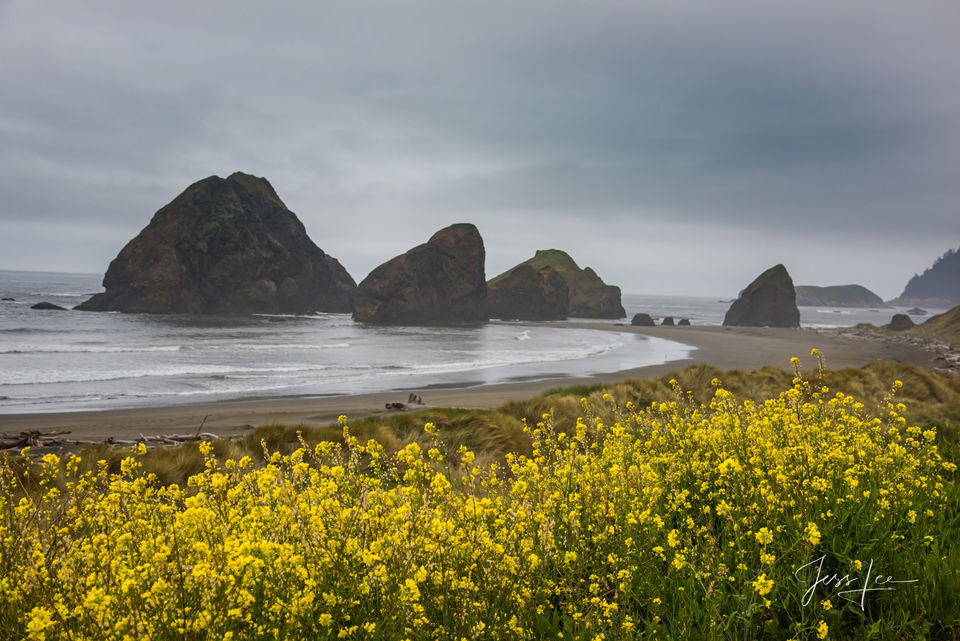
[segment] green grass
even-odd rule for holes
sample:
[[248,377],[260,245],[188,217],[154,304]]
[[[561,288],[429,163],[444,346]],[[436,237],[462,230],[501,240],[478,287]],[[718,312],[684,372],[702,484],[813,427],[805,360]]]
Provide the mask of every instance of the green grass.
[[[676,401],[676,392],[670,384],[672,379],[698,403],[708,403],[715,389],[711,382],[716,378],[739,398],[757,401],[773,397],[790,386],[794,373],[773,367],[751,370],[723,370],[707,365],[695,365],[662,377],[643,379],[630,379],[610,384],[591,384],[552,389],[527,399],[509,402],[491,410],[463,409],[426,409],[415,412],[364,417],[349,421],[351,433],[363,442],[374,438],[389,452],[396,452],[414,441],[425,447],[429,442],[421,429],[427,421],[435,424],[453,452],[462,443],[475,452],[481,463],[502,462],[509,452],[529,453],[531,440],[523,432],[523,420],[534,426],[550,413],[556,425],[574,425],[585,413],[581,399],[608,421],[629,402],[640,410],[654,402]],[[895,398],[907,406],[906,417],[916,425],[937,424],[942,439],[956,439],[960,422],[960,376],[897,363],[878,362],[859,368],[832,370],[804,375],[810,380],[855,397],[871,409],[885,406],[893,380],[902,380],[903,388]],[[288,453],[297,448],[301,438],[310,446],[322,441],[343,442],[341,425],[315,426],[272,424],[259,426],[241,440],[214,440],[214,453],[221,458],[249,456],[256,461],[263,462],[263,444],[270,450]],[[145,471],[156,474],[160,482],[184,484],[190,476],[203,470],[203,459],[195,444],[152,448],[143,459]],[[79,451],[88,467],[100,459],[106,460],[111,471],[119,470],[120,461],[129,454],[129,448],[101,445]],[[608,393],[614,403],[602,399]]]

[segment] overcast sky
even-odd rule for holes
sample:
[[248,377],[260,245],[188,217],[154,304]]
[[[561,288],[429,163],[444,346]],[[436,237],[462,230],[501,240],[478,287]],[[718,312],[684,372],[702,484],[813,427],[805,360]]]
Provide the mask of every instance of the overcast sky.
[[732,296],[764,269],[782,261],[798,284],[863,284],[888,300],[945,250],[960,246],[960,9],[957,0],[750,2],[731,0],[452,1],[448,0],[256,1],[0,0],[0,268],[99,273],[160,207],[197,179],[240,171],[267,177],[322,250],[338,258],[359,283],[372,268],[454,222],[474,222],[485,239],[488,278],[546,248],[561,248],[628,293]]

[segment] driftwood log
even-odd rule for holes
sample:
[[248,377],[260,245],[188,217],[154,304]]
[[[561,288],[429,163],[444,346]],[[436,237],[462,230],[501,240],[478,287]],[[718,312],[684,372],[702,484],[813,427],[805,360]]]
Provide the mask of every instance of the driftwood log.
[[141,433],[137,439],[119,439],[111,437],[102,441],[82,440],[63,438],[64,435],[70,434],[70,430],[48,432],[32,431],[22,431],[16,434],[0,434],[0,450],[18,450],[28,447],[39,449],[57,448],[84,445],[95,445],[101,443],[111,445],[134,445],[141,443],[148,445],[176,445],[189,442],[213,440],[219,438],[213,433],[203,433],[198,430],[195,434],[166,434],[145,436]]

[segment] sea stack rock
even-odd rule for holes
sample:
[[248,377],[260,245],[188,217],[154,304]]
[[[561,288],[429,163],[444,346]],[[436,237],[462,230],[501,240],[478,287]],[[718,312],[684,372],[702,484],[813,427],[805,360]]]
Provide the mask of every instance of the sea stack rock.
[[473,321],[484,321],[488,320],[487,287],[485,279],[485,251],[482,239],[476,227],[471,224],[456,224],[436,232],[427,242],[375,268],[358,286],[355,302],[354,319],[361,322],[390,325],[405,325]]
[[[548,266],[553,268],[567,285],[569,294],[569,304],[565,315],[583,318],[600,318],[615,319],[624,318],[626,314],[621,302],[621,293],[619,287],[607,285],[590,267],[581,269],[566,252],[554,249],[536,251],[535,256],[520,264],[527,265],[538,271]],[[506,272],[489,281],[489,286],[495,286],[510,273]]]
[[122,249],[110,265],[102,282],[106,290],[81,304],[77,310],[202,314],[350,312],[356,284],[337,260],[326,254],[310,240],[301,221],[284,204],[266,179],[238,172],[225,179],[213,176],[193,184],[154,215],[149,224]]
[[723,326],[779,327],[798,328],[800,315],[796,303],[796,293],[791,277],[781,263],[764,272],[749,285],[727,311]]
[[566,313],[569,303],[569,290],[567,284],[557,271],[551,267],[545,267],[539,270],[522,263],[505,274],[505,278],[492,280],[488,284],[488,305],[490,317],[506,320],[562,320],[566,318]]
[[909,316],[905,314],[894,314],[892,317],[890,322],[886,327],[891,331],[900,332],[908,330],[916,326],[915,324]]
[[66,308],[46,301],[42,301],[35,304],[31,306],[31,309],[37,310],[58,311],[66,311]]
[[677,325],[680,326],[691,326],[689,319],[685,318],[683,318],[678,321]]
[[655,322],[649,314],[645,313],[638,313],[633,316],[631,323],[632,326],[645,326],[650,327],[655,326]]
[[673,326],[675,325],[674,318],[671,316],[667,316],[663,318],[661,322],[661,326]]

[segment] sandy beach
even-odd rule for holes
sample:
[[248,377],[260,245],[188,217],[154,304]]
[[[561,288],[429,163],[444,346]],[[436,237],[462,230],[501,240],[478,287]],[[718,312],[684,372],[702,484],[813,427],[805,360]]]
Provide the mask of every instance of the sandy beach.
[[[461,388],[437,387],[416,390],[430,407],[492,408],[511,400],[524,398],[561,386],[660,376],[693,364],[709,364],[722,369],[754,369],[766,366],[789,368],[790,356],[800,357],[805,370],[816,368],[815,359],[809,356],[811,348],[819,348],[825,356],[828,369],[858,366],[881,360],[933,367],[932,354],[918,347],[890,341],[878,342],[860,341],[841,335],[838,330],[700,327],[637,327],[571,321],[552,325],[609,331],[632,332],[681,342],[697,348],[689,359],[653,366],[586,377],[570,377]],[[285,397],[159,407],[79,412],[15,414],[0,414],[0,432],[71,430],[69,439],[102,440],[110,437],[132,439],[145,435],[195,432],[202,423],[204,431],[226,437],[243,435],[258,425],[274,423],[310,426],[327,425],[343,414],[355,419],[384,411],[385,402],[407,401],[407,391],[328,397]]]

